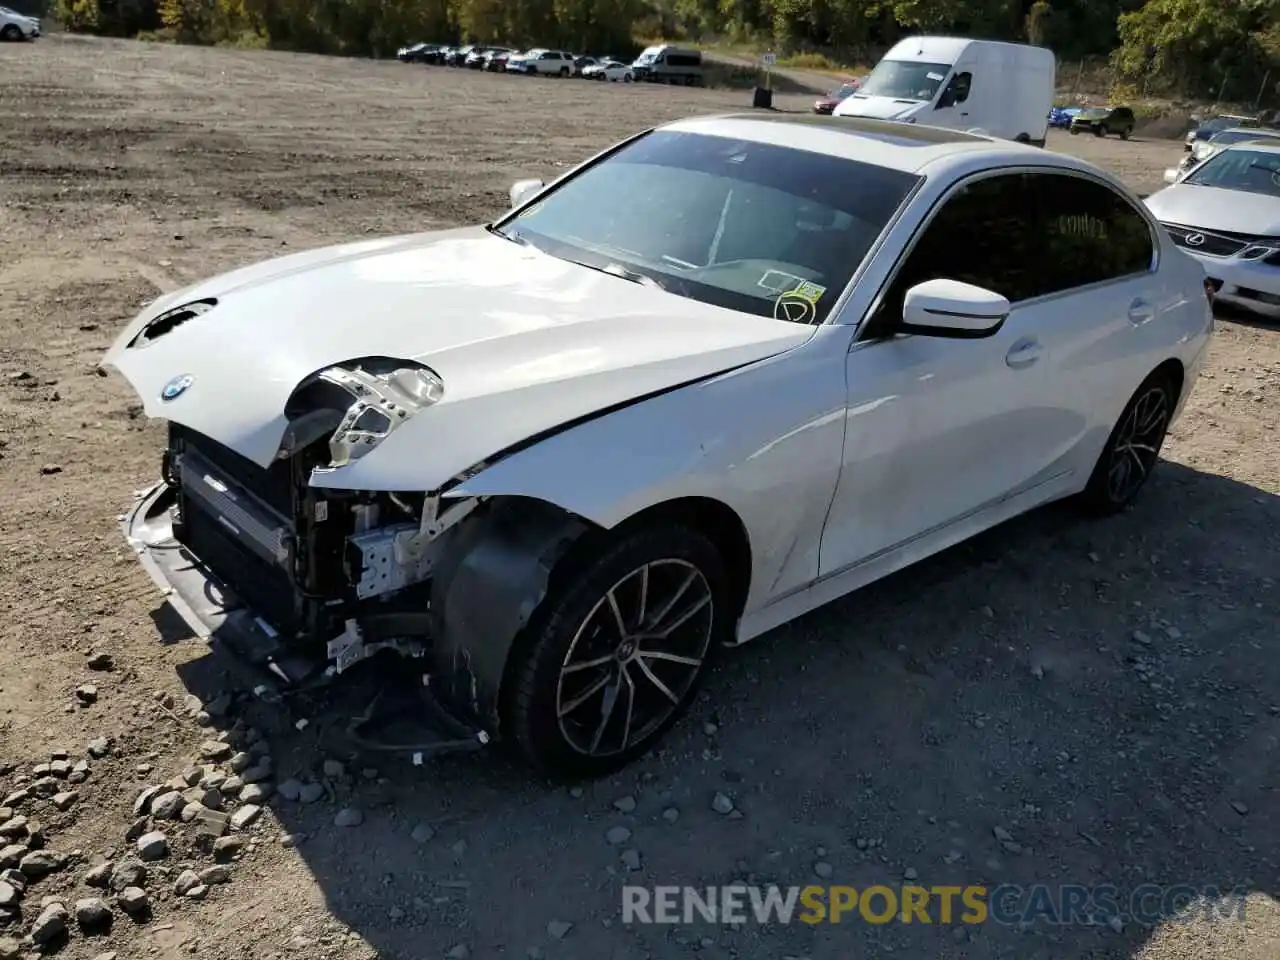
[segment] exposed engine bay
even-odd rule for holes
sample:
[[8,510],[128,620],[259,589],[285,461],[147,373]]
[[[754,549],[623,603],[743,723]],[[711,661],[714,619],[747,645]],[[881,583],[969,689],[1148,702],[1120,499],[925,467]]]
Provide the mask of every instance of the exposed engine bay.
[[[448,490],[412,493],[353,491],[311,486],[315,472],[334,470],[364,455],[410,417],[439,397],[443,387],[430,371],[401,361],[376,359],[324,370],[300,384],[285,410],[289,423],[276,459],[266,469],[201,433],[171,421],[162,467],[163,484],[149,492],[126,521],[126,533],[151,573],[192,627],[292,685],[322,681],[383,650],[422,660],[421,673],[458,723],[467,723],[482,741],[496,727],[498,690],[508,649],[545,591],[547,578],[559,555],[588,525],[542,503],[447,496]],[[482,463],[454,480],[454,486],[484,467]]]

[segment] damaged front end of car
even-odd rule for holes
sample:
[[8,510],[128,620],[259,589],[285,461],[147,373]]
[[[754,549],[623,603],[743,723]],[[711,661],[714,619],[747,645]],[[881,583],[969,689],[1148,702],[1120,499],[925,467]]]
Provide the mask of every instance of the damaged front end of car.
[[[484,744],[497,732],[502,676],[508,652],[546,591],[550,570],[590,525],[537,500],[451,496],[450,491],[486,466],[480,463],[432,491],[351,490],[332,487],[333,475],[377,449],[390,434],[441,399],[446,385],[428,367],[403,359],[367,357],[327,367],[303,380],[292,392],[284,411],[287,424],[276,457],[266,468],[190,427],[170,420],[160,483],[145,493],[124,520],[125,537],[191,629],[290,686],[321,682],[386,649],[416,660],[444,726],[440,750]],[[329,475],[323,487],[312,480]]]

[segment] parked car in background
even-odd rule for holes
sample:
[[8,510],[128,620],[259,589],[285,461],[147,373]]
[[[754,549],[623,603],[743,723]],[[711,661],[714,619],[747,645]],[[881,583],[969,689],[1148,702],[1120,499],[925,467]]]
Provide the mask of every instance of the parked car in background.
[[1048,126],[1052,128],[1066,129],[1070,127],[1073,119],[1076,116],[1081,112],[1081,108],[1075,107],[1062,107],[1056,106],[1051,109],[1048,118]]
[[572,65],[572,75],[580,77],[584,75],[583,71],[588,67],[596,65],[599,61],[596,57],[584,55],[573,56]]
[[657,45],[645,49],[631,65],[634,78],[639,81],[690,85],[701,85],[703,81],[702,55],[700,51],[668,45]]
[[1213,153],[1173,184],[1147,198],[1145,203],[1179,247],[1196,258],[1203,266],[1219,300],[1275,320],[1280,319],[1280,141],[1249,140],[1233,144]]
[[593,80],[630,83],[635,79],[630,65],[614,60],[605,60],[583,68],[582,77]]
[[0,6],[0,41],[15,41],[30,40],[40,37],[42,32],[41,21],[37,18],[21,14],[9,8]]
[[1190,153],[1185,154],[1178,168],[1179,173],[1183,173],[1195,167],[1212,156],[1231,145],[1251,141],[1280,141],[1280,130],[1260,126],[1256,127],[1235,127],[1220,131],[1209,138],[1196,141]]
[[1069,131],[1074,136],[1086,131],[1100,137],[1110,134],[1114,134],[1125,140],[1129,139],[1136,125],[1136,118],[1131,108],[1123,106],[1108,107],[1083,108],[1071,121]]
[[444,64],[453,67],[464,67],[467,58],[477,47],[473,44],[468,44],[462,46],[450,49],[444,58]]
[[536,48],[529,51],[517,61],[508,60],[507,71],[532,75],[570,77],[573,71],[572,58],[563,51]]
[[494,72],[504,71],[508,63],[513,56],[519,56],[519,52],[511,50],[491,50],[485,54],[484,61],[482,67],[485,71]]
[[1197,142],[1209,139],[1216,134],[1231,128],[1244,127],[1255,127],[1260,126],[1256,118],[1239,115],[1218,115],[1197,123],[1187,135],[1184,142],[1184,148],[1185,152],[1191,152]]
[[[692,703],[719,647],[749,641],[840,597],[1041,505],[1069,497],[1088,513],[1119,514],[1139,497],[1201,369],[1214,326],[1202,268],[1178,249],[1120,180],[1074,157],[931,126],[753,113],[678,121],[631,137],[555,180],[515,183],[505,216],[470,228],[361,241],[258,263],[159,297],[125,326],[101,363],[124,377],[165,433],[154,486],[129,506],[122,523],[129,548],[193,631],[290,682],[305,683],[387,650],[410,658],[427,715],[463,747],[500,740],[537,771],[601,777],[649,752]],[[1155,512],[1125,520],[1125,528],[1168,522]],[[916,587],[927,603],[934,575],[923,574]]]
[[841,85],[816,101],[813,108],[813,113],[821,115],[830,115],[838,104],[858,90],[861,84],[861,78],[850,78],[842,81]]
[[415,62],[419,54],[429,46],[427,43],[419,43],[411,46],[401,47],[397,52],[397,59],[403,62]]
[[510,51],[506,48],[500,47],[484,46],[482,47],[475,47],[468,55],[464,63],[467,68],[479,70],[484,69],[491,54],[498,53],[509,53]]

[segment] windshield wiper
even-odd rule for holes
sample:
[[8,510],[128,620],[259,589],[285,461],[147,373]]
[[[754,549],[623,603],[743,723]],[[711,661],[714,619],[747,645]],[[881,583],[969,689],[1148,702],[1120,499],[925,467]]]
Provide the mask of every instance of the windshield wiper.
[[581,260],[562,256],[561,258],[567,261],[586,268],[638,284],[665,290],[667,289],[665,285],[651,276],[631,269],[612,261],[603,265],[598,265]]
[[525,238],[517,234],[507,232],[491,224],[486,224],[485,229],[490,233],[517,244],[526,246],[530,245],[529,241]]
[[601,271],[631,282],[660,289],[666,289],[663,284],[651,276],[625,267],[615,262],[612,262],[600,268]]

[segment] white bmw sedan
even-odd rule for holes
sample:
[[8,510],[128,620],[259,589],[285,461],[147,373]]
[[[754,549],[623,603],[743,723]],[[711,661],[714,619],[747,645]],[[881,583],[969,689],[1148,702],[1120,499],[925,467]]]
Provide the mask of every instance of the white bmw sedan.
[[648,751],[685,708],[717,648],[749,640],[814,608],[1038,505],[1067,496],[1102,514],[1129,506],[1154,468],[1167,430],[1194,384],[1214,325],[1201,267],[1170,241],[1141,203],[1117,180],[1076,159],[981,136],[864,119],[747,115],[681,120],[618,143],[550,184],[517,183],[510,212],[489,225],[355,243],[252,265],[162,297],[127,326],[103,361],[131,382],[149,416],[169,422],[159,481],[125,517],[127,539],[191,627],[290,679],[341,672],[378,650],[416,656],[441,720],[441,747],[501,739],[536,768],[562,775],[601,775]]
[[1280,319],[1280,140],[1273,144],[1257,140],[1231,145],[1214,154],[1175,183],[1145,199],[1146,205],[1164,226],[1175,243],[1200,261],[1216,292],[1216,299],[1272,319]]

